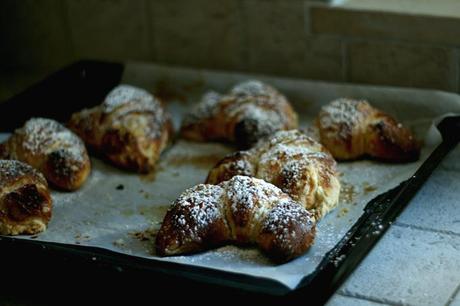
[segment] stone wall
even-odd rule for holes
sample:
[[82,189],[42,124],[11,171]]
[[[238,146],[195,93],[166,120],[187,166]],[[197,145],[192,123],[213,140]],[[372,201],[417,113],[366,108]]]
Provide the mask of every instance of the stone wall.
[[151,61],[185,66],[244,71],[322,80],[428,88],[459,92],[459,72],[460,18],[377,11],[333,6],[321,1],[289,0],[121,0],[20,0],[1,0],[0,5],[0,65],[4,71],[26,69],[51,71],[78,59],[87,58],[119,61],[132,60]]

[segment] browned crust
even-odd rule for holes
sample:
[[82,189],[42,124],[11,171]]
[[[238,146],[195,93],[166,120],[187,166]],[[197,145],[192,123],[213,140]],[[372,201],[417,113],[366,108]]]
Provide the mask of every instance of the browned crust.
[[42,175],[29,166],[18,161],[8,161],[0,160],[0,234],[7,235],[32,234],[36,234],[46,229],[46,227],[51,218],[52,212],[52,200],[47,185],[46,181]]
[[228,155],[218,162],[209,172],[205,184],[213,184],[215,185],[228,180],[237,175],[251,176],[255,175],[254,167],[252,165],[252,156],[249,152],[245,151],[238,151]]
[[[261,138],[269,135],[279,130],[286,130],[297,128],[298,124],[297,115],[292,107],[286,98],[272,87],[261,83],[262,85],[266,87],[265,92],[257,94],[251,93],[244,94],[231,92],[227,95],[220,97],[216,103],[209,107],[206,111],[198,108],[185,116],[181,129],[181,136],[187,139],[197,141],[220,141],[233,142],[241,147],[246,148],[254,144]],[[266,118],[276,118],[276,126],[267,120],[264,116],[269,116]],[[201,104],[205,104],[204,100]]]
[[[321,142],[331,153],[336,159],[343,160],[352,160],[368,156],[382,161],[391,162],[408,162],[418,160],[420,153],[420,144],[415,138],[412,132],[388,114],[381,111],[373,107],[366,101],[362,101],[347,99],[339,99],[324,107],[320,113],[316,122],[319,130]],[[354,105],[354,107],[346,107],[347,110],[354,110],[354,115],[351,111],[345,116],[336,116],[334,124],[327,125],[323,125],[324,119],[335,115],[330,110],[336,110],[340,104],[345,105],[345,104]],[[355,120],[346,120],[351,117]],[[336,107],[331,107],[334,102]]]
[[306,208],[314,211],[318,219],[337,205],[340,186],[335,160],[322,145],[298,130],[279,132],[259,143],[250,150],[233,153],[225,157],[211,169],[206,180],[207,184],[218,184],[237,175],[243,175],[257,177],[277,186],[284,192],[288,194],[295,200],[299,202]]
[[[281,263],[288,261],[305,253],[313,243],[315,234],[315,222],[312,215],[300,205],[274,186],[257,179],[240,176],[236,177],[219,185],[198,185],[186,191],[176,200],[167,213],[163,221],[162,226],[156,237],[156,250],[158,255],[163,256],[193,253],[205,250],[229,243],[238,245],[255,244],[259,246],[262,251],[276,262]],[[230,195],[235,193],[240,194],[236,198]]]
[[372,156],[383,161],[396,162],[409,162],[418,160],[420,153],[420,145],[413,135],[411,131],[400,124],[393,118],[384,113],[378,113],[374,122],[369,124],[368,131],[369,129],[367,144],[368,142],[368,153]]
[[70,158],[67,158],[65,151],[57,150],[49,154],[46,162],[42,168],[48,180],[53,185],[64,190],[71,191],[79,189],[87,179],[91,171],[91,165],[88,155],[83,156],[85,162],[78,162]]
[[38,149],[32,150],[29,146],[27,142],[32,136],[27,132],[26,125],[35,120],[43,120],[34,118],[28,121],[24,127],[16,130],[9,138],[6,142],[0,145],[0,158],[18,160],[28,164],[43,173],[46,178],[51,185],[59,189],[70,191],[78,189],[83,185],[90,173],[91,169],[91,165],[89,157],[83,142],[79,140],[77,135],[72,136],[78,139],[72,147],[56,138],[57,133],[64,131],[70,133],[66,128],[53,120],[45,119],[58,128],[53,129],[49,141],[43,143],[37,144]]
[[68,126],[80,136],[86,144],[104,156],[114,164],[121,168],[142,173],[147,173],[153,171],[161,153],[168,145],[173,135],[173,126],[170,117],[165,111],[158,100],[154,100],[155,108],[160,114],[156,113],[150,109],[145,108],[141,105],[137,106],[135,101],[131,101],[127,100],[126,103],[116,108],[109,113],[105,113],[102,105],[73,114],[68,124]]
[[[278,205],[282,207],[284,218],[276,218],[276,221],[263,223],[258,239],[258,243],[261,249],[271,258],[276,262],[281,263],[291,260],[303,254],[305,250],[309,249],[314,242],[316,231],[316,226],[312,219],[310,214],[305,210],[300,213],[293,216],[289,214],[290,210],[297,210],[298,203],[286,202]],[[279,207],[275,207],[266,219],[270,219],[270,214],[274,214]],[[289,234],[286,236],[286,229]],[[285,225],[280,226],[281,222]]]
[[[190,212],[193,206],[187,208],[179,205],[174,205],[167,213],[163,221],[162,226],[157,235],[155,244],[156,252],[159,256],[164,256],[188,253],[193,253],[219,246],[230,240],[230,233],[223,216],[210,223],[199,231],[195,236],[200,239],[193,239],[185,228],[192,228],[197,226],[198,220],[194,219]],[[184,215],[186,223],[182,224],[177,223],[176,218],[179,215]]]

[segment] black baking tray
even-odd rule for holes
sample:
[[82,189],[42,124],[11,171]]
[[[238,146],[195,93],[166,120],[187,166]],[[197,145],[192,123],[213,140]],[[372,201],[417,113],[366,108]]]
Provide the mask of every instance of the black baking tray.
[[[225,296],[226,301],[250,297],[269,304],[284,302],[301,302],[311,304],[324,304],[372,248],[430,175],[447,153],[458,143],[460,136],[460,117],[447,117],[437,126],[444,139],[411,178],[403,182],[397,187],[375,198],[367,204],[362,215],[340,242],[327,254],[314,272],[303,279],[296,289],[292,290],[277,282],[262,278],[169,262],[159,262],[118,253],[100,248],[18,239],[11,237],[0,237],[1,259],[9,261],[1,273],[11,279],[33,273],[53,276],[54,285],[63,285],[59,280],[70,275],[75,279],[86,277],[86,284],[104,281],[105,285],[110,284],[112,289],[122,287],[137,291],[146,290],[146,294],[154,290],[156,295],[164,295],[170,297],[171,292],[181,292],[173,298],[202,298],[201,294]],[[83,108],[99,104],[107,93],[120,82],[124,69],[124,64],[95,61],[79,61],[59,71],[14,97],[0,104],[0,132],[11,132],[31,117],[46,117],[65,122],[72,113]],[[154,289],[142,280],[146,278],[156,285]]]

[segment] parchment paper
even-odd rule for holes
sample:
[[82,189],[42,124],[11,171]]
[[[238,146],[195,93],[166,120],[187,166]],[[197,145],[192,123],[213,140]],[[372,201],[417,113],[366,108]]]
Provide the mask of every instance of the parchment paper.
[[[53,191],[52,195],[54,200],[53,217],[46,232],[36,236],[22,236],[23,238],[100,247],[123,253],[155,260],[171,261],[246,274],[273,279],[290,288],[295,288],[301,279],[312,272],[324,256],[344,235],[363,212],[363,208],[368,201],[410,177],[426,158],[441,138],[434,128],[428,133],[434,118],[449,112],[460,112],[460,97],[454,94],[436,91],[348,85],[248,75],[177,68],[141,63],[127,63],[122,82],[145,88],[155,93],[163,99],[173,116],[174,124],[178,127],[183,113],[208,89],[224,92],[237,82],[247,79],[256,78],[272,84],[288,97],[299,114],[301,127],[307,127],[322,105],[338,97],[367,98],[374,105],[392,114],[415,131],[418,138],[425,141],[421,159],[417,162],[405,164],[385,164],[367,160],[339,163],[342,187],[341,198],[338,207],[318,223],[316,242],[309,251],[301,257],[283,265],[274,265],[255,248],[243,248],[228,246],[194,255],[160,258],[154,255],[154,236],[169,205],[187,188],[204,181],[210,168],[222,157],[235,149],[231,146],[217,143],[194,143],[179,139],[162,156],[155,174],[145,176],[121,171],[103,161],[92,158],[92,174],[84,187],[73,193]],[[4,134],[0,138],[9,136]]]

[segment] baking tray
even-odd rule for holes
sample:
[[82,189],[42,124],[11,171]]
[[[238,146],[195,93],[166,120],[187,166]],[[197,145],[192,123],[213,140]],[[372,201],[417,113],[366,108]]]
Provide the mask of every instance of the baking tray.
[[[412,177],[398,186],[378,196],[367,204],[361,216],[339,242],[324,257],[313,273],[308,274],[293,290],[268,279],[213,269],[171,262],[159,262],[94,247],[2,237],[0,241],[0,246],[12,252],[30,252],[51,254],[55,257],[67,258],[74,264],[102,267],[119,271],[141,271],[157,279],[171,280],[172,284],[186,284],[190,287],[190,281],[199,286],[203,283],[204,288],[216,287],[224,291],[234,288],[262,297],[281,297],[285,299],[302,299],[309,295],[311,302],[323,303],[351,272],[383,234],[389,225],[409,201],[447,152],[453,148],[458,140],[459,133],[451,133],[459,128],[455,117],[450,117],[441,123],[443,140]],[[0,132],[10,132],[30,117],[43,116],[65,122],[73,112],[85,107],[92,106],[99,103],[110,89],[117,85],[127,74],[132,74],[131,79],[142,78],[142,74],[135,76],[137,70],[125,71],[125,65],[118,63],[108,63],[92,61],[81,61],[61,70],[22,93],[0,105]],[[180,99],[184,98],[166,82],[157,87],[157,93],[164,99]],[[200,73],[190,69],[188,73]],[[188,86],[200,86],[199,82]],[[311,299],[312,292],[315,298]]]

